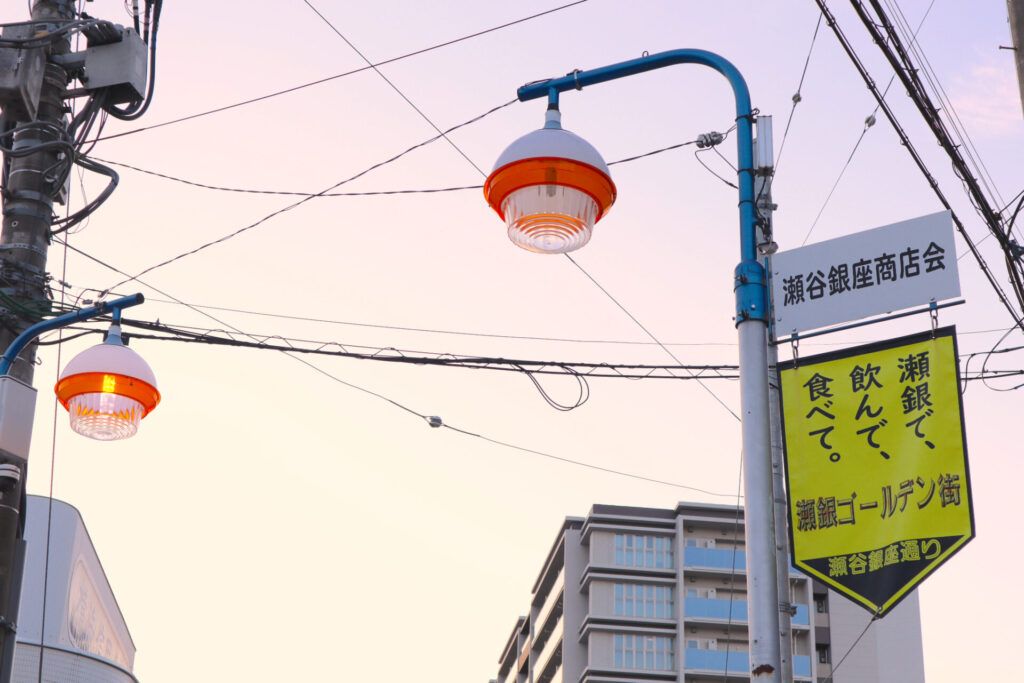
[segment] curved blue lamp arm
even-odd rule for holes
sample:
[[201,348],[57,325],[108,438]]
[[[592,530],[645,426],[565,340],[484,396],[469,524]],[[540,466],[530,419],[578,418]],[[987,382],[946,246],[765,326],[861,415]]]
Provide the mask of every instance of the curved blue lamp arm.
[[725,76],[733,90],[736,109],[741,262],[736,270],[737,322],[748,319],[767,320],[767,297],[763,267],[757,261],[757,246],[753,156],[753,114],[748,87],[741,74],[731,62],[713,52],[691,49],[676,49],[585,71],[578,70],[562,77],[524,85],[517,90],[518,100],[523,101],[547,97],[551,108],[557,108],[559,93],[672,65],[692,63],[708,66]]
[[66,314],[42,321],[28,328],[13,341],[0,359],[0,376],[7,375],[18,355],[30,342],[43,333],[65,327],[76,322],[82,322],[112,312],[115,318],[115,323],[120,317],[120,313],[122,309],[138,305],[144,302],[144,296],[140,293],[106,302],[102,302],[94,306],[85,308]]

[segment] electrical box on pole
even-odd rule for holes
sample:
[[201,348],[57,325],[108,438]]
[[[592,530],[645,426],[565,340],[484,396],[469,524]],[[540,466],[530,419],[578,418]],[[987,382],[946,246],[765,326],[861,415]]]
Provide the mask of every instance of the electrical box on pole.
[[147,46],[133,30],[117,26],[119,39],[115,42],[99,44],[91,39],[85,55],[84,72],[82,80],[88,91],[107,87],[107,103],[120,104],[140,101],[144,96],[146,88]]
[[[8,119],[25,121],[34,119],[37,114],[46,58],[46,50],[42,46],[26,47],[0,46],[0,108]],[[23,41],[32,37],[30,24],[5,27],[1,37],[7,41]]]

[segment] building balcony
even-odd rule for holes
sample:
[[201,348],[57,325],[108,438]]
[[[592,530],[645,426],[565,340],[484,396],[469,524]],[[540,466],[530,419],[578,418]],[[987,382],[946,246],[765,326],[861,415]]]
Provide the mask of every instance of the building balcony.
[[[708,650],[686,648],[685,653],[684,667],[687,674],[720,675],[727,677],[750,678],[749,654],[746,650],[740,651]],[[810,680],[811,676],[811,666],[810,657],[797,655],[793,657],[794,678]]]
[[[718,599],[686,597],[684,601],[684,618],[689,621],[700,621],[707,620],[715,622],[721,622],[746,623],[748,618],[748,605],[746,601],[736,600],[731,601]],[[796,605],[796,613],[792,618],[792,624],[797,625],[809,626],[809,613],[806,605]]]
[[553,616],[557,617],[561,615],[564,584],[564,569],[558,573],[558,574],[552,585],[533,622],[535,627],[538,631],[542,630],[547,626],[550,619]]
[[[684,568],[704,568],[745,572],[746,568],[746,551],[729,549],[696,547],[688,546],[683,548],[683,560]],[[803,575],[791,565],[790,572],[791,577],[803,577]]]
[[563,620],[560,616],[551,632],[547,636],[544,645],[536,655],[534,661],[534,677],[542,683],[546,683],[553,676],[561,661],[561,651],[564,625]]

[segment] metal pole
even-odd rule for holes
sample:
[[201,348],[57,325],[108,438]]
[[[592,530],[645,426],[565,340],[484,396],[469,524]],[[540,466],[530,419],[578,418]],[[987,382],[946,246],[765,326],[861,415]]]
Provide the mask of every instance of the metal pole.
[[539,82],[521,87],[517,94],[521,101],[545,97],[556,106],[559,93],[675,64],[690,63],[702,64],[714,69],[726,77],[733,89],[736,108],[741,261],[735,270],[736,317],[739,342],[745,504],[745,528],[747,567],[749,650],[752,681],[778,683],[781,666],[779,627],[779,609],[769,421],[767,350],[767,293],[764,267],[757,261],[757,246],[753,156],[753,123],[749,92],[742,76],[732,64],[720,56],[706,51],[681,49],[659,53],[587,71],[575,71],[564,77]]
[[[9,297],[21,303],[3,311],[7,323],[0,332],[0,348],[6,348],[12,339],[39,319],[35,311],[47,301],[46,280],[46,263],[50,234],[53,202],[62,190],[61,175],[54,170],[72,162],[67,154],[51,147],[5,160],[5,192],[3,196],[3,226],[0,235],[0,283]],[[0,488],[0,659],[0,671],[9,676],[16,632],[18,596],[13,593],[18,570],[18,548],[24,533],[24,503],[28,453],[13,453],[6,444],[0,444],[0,467],[10,466],[11,475]],[[66,127],[63,101],[68,78],[66,71],[49,59],[53,55],[68,52],[69,46],[67,39],[59,39],[49,45],[35,121],[44,125],[28,127],[14,134],[13,146],[20,151],[59,140]],[[32,20],[43,25],[73,18],[73,3],[66,0],[37,0],[32,7]],[[12,370],[12,377],[31,385],[35,347],[29,344]],[[29,122],[6,120],[5,125]]]

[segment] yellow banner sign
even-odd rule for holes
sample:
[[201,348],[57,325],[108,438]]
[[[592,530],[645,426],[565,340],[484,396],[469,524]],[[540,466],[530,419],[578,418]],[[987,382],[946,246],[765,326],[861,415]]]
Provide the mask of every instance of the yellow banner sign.
[[791,548],[794,566],[864,606],[873,613],[882,616],[928,575],[974,536],[973,519],[954,327],[780,364]]

